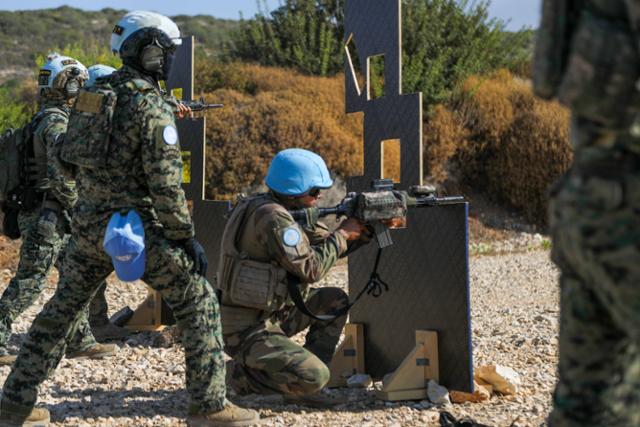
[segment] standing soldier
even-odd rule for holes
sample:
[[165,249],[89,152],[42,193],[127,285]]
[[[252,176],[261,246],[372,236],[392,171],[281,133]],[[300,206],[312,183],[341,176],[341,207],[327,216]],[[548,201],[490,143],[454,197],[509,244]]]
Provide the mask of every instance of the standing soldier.
[[[45,423],[49,416],[47,410],[34,408],[38,387],[57,366],[65,346],[65,338],[95,291],[114,268],[110,257],[103,248],[105,232],[111,218],[121,214],[135,212],[143,227],[146,266],[142,279],[161,294],[173,311],[182,334],[186,363],[186,384],[190,399],[188,423],[194,426],[241,426],[255,424],[259,417],[255,411],[238,408],[226,400],[225,373],[218,305],[215,293],[204,277],[208,265],[204,251],[194,237],[194,229],[181,184],[181,153],[172,106],[163,100],[158,81],[165,80],[169,72],[176,47],[181,41],[178,26],[167,17],[152,12],[134,11],[124,16],[113,29],[111,49],[120,54],[124,64],[122,68],[80,95],[70,119],[70,130],[61,150],[62,159],[76,166],[79,200],[72,219],[72,235],[58,290],[36,319],[4,385],[0,407],[0,424]],[[117,262],[127,262],[125,256]]]
[[[93,335],[99,341],[119,339],[125,338],[129,335],[129,331],[110,322],[108,315],[108,304],[106,300],[106,281],[98,289],[89,306],[89,321]],[[105,77],[112,74],[116,69],[107,65],[99,64],[88,67],[88,80],[85,87],[90,88],[96,84],[97,79]]]
[[551,427],[603,426],[640,426],[640,223],[640,134],[639,130],[640,96],[638,83],[640,76],[640,2],[632,0],[544,0],[543,19],[537,42],[534,75],[536,93],[547,99],[557,98],[572,111],[571,139],[574,150],[574,165],[552,192],[551,227],[554,242],[552,257],[561,270],[561,300],[559,352],[559,379],[554,396],[554,408],[548,421]]
[[[69,237],[69,213],[77,199],[75,184],[56,167],[57,163],[51,154],[55,145],[61,141],[67,130],[70,108],[88,77],[86,68],[73,58],[52,54],[39,73],[39,84],[42,107],[29,125],[33,131],[33,138],[28,143],[27,154],[29,166],[28,182],[33,183],[21,197],[24,201],[18,217],[20,231],[23,239],[17,272],[0,299],[0,365],[11,365],[17,356],[8,354],[7,347],[13,321],[29,307],[41,293],[53,266],[64,258],[61,249],[65,247]],[[85,311],[69,344],[67,356],[100,358],[114,353],[116,346],[98,344],[92,335]]]
[[[357,219],[347,219],[332,234],[323,224],[312,221],[304,227],[299,226],[289,213],[289,209],[306,209],[312,213],[320,197],[320,191],[332,186],[333,182],[322,158],[314,153],[300,149],[289,149],[278,153],[272,162],[266,178],[269,193],[255,195],[240,201],[232,213],[223,235],[217,285],[220,289],[223,331],[226,351],[233,359],[228,368],[229,384],[237,394],[261,393],[265,394],[280,393],[287,399],[311,406],[330,406],[336,403],[318,393],[330,379],[328,365],[332,358],[346,319],[345,313],[328,320],[314,319],[307,315],[315,313],[332,314],[348,304],[348,296],[339,288],[309,288],[309,284],[321,280],[340,257],[345,256],[350,246],[362,236],[363,226]],[[308,328],[304,348],[289,338]],[[290,298],[290,285],[298,296],[304,295],[308,308],[298,300],[295,307]]]

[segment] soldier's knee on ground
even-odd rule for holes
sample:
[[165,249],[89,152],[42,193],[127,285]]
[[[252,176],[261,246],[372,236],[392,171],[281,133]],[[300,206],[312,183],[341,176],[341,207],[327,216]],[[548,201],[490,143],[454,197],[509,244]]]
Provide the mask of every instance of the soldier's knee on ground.
[[310,395],[318,393],[328,382],[330,378],[330,372],[328,367],[318,359],[315,357],[310,357],[298,365],[295,369],[297,380],[288,384],[288,394],[299,396]]

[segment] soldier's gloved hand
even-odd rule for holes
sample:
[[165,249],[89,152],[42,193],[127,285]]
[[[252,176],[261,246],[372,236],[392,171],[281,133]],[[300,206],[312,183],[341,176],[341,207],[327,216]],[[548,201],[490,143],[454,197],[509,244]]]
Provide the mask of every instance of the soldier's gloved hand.
[[366,232],[366,228],[365,224],[361,221],[355,218],[348,218],[342,222],[336,231],[341,233],[345,237],[347,241],[354,241],[360,239]]
[[207,271],[208,265],[208,261],[204,249],[198,241],[194,237],[186,240],[182,241],[183,246],[187,254],[192,260],[194,264],[194,272],[201,275],[201,276],[205,276]]

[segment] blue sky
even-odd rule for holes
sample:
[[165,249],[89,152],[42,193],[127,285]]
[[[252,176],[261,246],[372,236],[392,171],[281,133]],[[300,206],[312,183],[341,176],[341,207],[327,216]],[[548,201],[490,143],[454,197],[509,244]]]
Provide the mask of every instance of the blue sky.
[[[88,0],[0,0],[0,10],[16,10],[50,8],[67,5],[84,9],[98,10],[107,7],[119,9],[145,9],[154,10],[167,15],[188,14],[186,15],[205,14],[222,18],[237,19],[241,11],[245,17],[250,17],[257,11],[256,0]],[[508,28],[517,30],[523,26],[537,26],[539,18],[541,0],[493,0],[491,7],[492,16],[510,21]],[[279,4],[278,0],[267,0],[269,7],[274,7]]]

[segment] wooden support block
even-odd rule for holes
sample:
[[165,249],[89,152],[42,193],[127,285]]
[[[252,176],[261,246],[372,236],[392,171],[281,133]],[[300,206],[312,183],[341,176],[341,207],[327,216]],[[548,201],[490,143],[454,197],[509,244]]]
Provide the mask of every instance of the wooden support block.
[[344,331],[345,338],[338,348],[331,362],[330,370],[331,374],[330,380],[327,386],[332,388],[339,387],[345,387],[348,378],[355,374],[365,374],[364,351],[364,337],[362,324],[347,324]]
[[165,328],[161,321],[162,311],[162,301],[159,293],[149,288],[148,296],[136,309],[133,315],[124,327],[132,331],[159,331]]
[[416,332],[416,345],[412,351],[407,355],[396,371],[385,378],[382,389],[376,392],[377,397],[383,400],[391,401],[408,400],[419,400],[424,399],[427,395],[426,385],[429,380],[439,381],[439,370],[437,336],[437,332],[420,330]]

